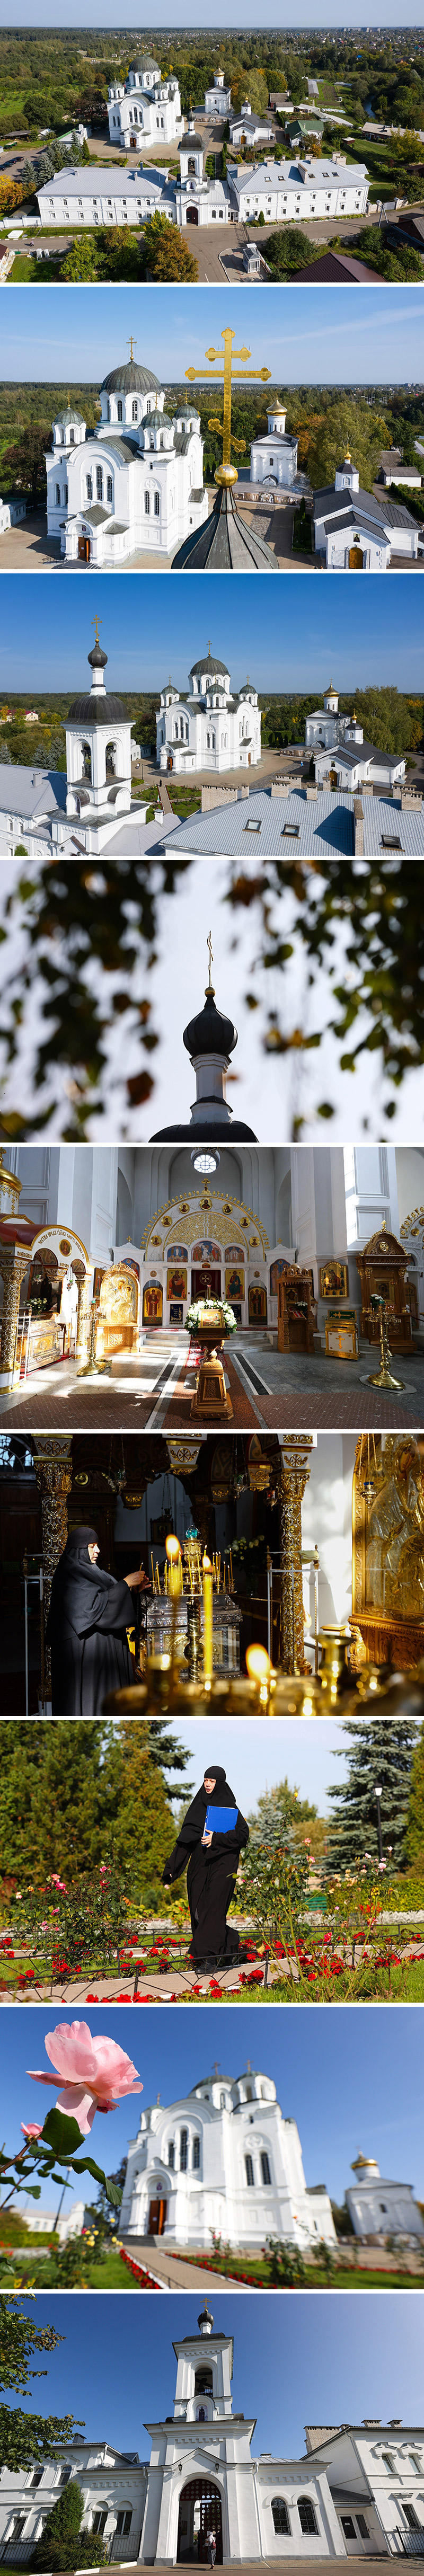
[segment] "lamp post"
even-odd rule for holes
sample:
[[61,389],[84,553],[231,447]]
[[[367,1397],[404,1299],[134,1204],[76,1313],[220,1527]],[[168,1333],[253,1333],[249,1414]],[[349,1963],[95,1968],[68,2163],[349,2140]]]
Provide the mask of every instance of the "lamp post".
[[374,1792],[376,1804],[377,1816],[377,1826],[378,1836],[379,1856],[380,1862],[383,1858],[380,1800],[382,1795],[382,1784],[379,1782],[374,1784]]

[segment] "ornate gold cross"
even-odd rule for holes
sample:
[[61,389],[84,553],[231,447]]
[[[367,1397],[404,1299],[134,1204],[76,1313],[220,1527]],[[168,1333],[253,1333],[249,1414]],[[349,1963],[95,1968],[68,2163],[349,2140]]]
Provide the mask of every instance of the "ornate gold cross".
[[133,349],[137,342],[134,342],[132,332],[127,340],[126,344],[130,349],[130,358],[133,362]]
[[99,622],[97,615],[90,621],[94,627],[95,631],[96,643],[100,642],[99,641],[99,625],[103,622],[100,620]]
[[[250,349],[244,348],[233,352],[234,331],[228,326],[223,329],[221,336],[224,343],[224,353],[211,348],[204,354],[209,363],[219,362],[216,368],[215,381],[223,379],[224,391],[223,422],[212,415],[208,422],[209,429],[218,433],[223,439],[223,452],[222,465],[216,469],[214,480],[217,484],[228,487],[238,480],[237,468],[231,462],[231,444],[239,454],[245,452],[246,442],[232,437],[231,420],[232,384],[235,378],[250,382],[253,378],[265,382],[271,378],[271,370],[266,367],[258,368],[249,367],[247,376],[245,372],[246,362],[250,360]],[[200,368],[189,368],[185,371],[187,379],[194,381],[201,373]]]

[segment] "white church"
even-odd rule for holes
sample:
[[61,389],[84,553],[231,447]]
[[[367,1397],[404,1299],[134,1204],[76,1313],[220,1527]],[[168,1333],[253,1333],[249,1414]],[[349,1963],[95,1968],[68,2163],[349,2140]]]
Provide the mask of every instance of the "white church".
[[45,2531],[48,2565],[48,2519],[61,2488],[75,2478],[84,2496],[83,2530],[103,2537],[109,2563],[138,2562],[148,2567],[208,2563],[208,2531],[215,2532],[217,2566],[311,2561],[421,2556],[424,2525],[424,2428],[376,2418],[338,2425],[306,2424],[304,2455],[292,2458],[253,2451],[257,2417],[233,2409],[234,2343],[228,2298],[220,2302],[227,2322],[218,2328],[206,2302],[190,2332],[172,2342],[176,2365],[175,2393],[171,2412],[165,2385],[163,2418],[145,2423],[151,2451],[148,2466],[133,2452],[121,2452],[106,2438],[58,2446],[58,2457],[20,2474],[3,2469],[0,2476],[0,2556],[5,2566],[27,2565],[37,2541]]
[[334,484],[313,493],[314,552],[326,569],[341,570],[388,571],[394,557],[412,561],[417,560],[419,525],[403,502],[393,501],[389,493],[382,491],[381,497],[360,487],[359,473],[348,449],[345,456],[335,471]]
[[48,534],[59,539],[64,562],[89,564],[94,568],[124,565],[140,549],[154,557],[172,555],[191,530],[197,530],[208,515],[208,495],[203,483],[203,444],[199,414],[190,400],[170,417],[165,408],[165,395],[154,372],[135,361],[132,339],[129,360],[106,374],[99,393],[100,418],[93,433],[88,432],[83,415],[69,403],[53,422],[53,449],[46,452]]
[[384,753],[364,738],[363,729],[358,720],[355,710],[343,713],[339,710],[339,696],[330,677],[329,688],[324,692],[323,705],[310,712],[305,721],[305,748],[311,752],[316,780],[354,793],[357,787],[365,785],[391,787],[406,777],[406,761],[404,756]]
[[161,770],[187,773],[206,770],[216,774],[234,769],[246,769],[258,765],[261,755],[261,716],[256,688],[249,678],[235,694],[232,690],[228,666],[212,654],[209,643],[207,652],[190,668],[188,694],[182,694],[169,677],[160,695],[160,707],[157,717],[157,760]]
[[335,2247],[336,2235],[329,2197],[324,2186],[306,2187],[297,2121],[282,2116],[273,2080],[248,2066],[237,2079],[223,2077],[217,2070],[197,2083],[187,2097],[166,2107],[157,2104],[142,2110],[136,2139],[130,2142],[119,2226],[125,2241],[164,2234],[171,2244],[212,2248],[214,2233],[236,2248],[260,2248],[271,2234],[308,2250],[322,2240]]
[[126,151],[139,151],[153,144],[157,147],[172,144],[181,137],[184,127],[178,82],[174,73],[164,80],[159,64],[150,56],[142,51],[130,66],[125,83],[115,82],[108,88],[108,110],[109,132],[112,144]]
[[59,853],[68,857],[114,851],[116,855],[138,853],[140,828],[144,823],[148,804],[132,798],[132,725],[120,697],[105,688],[104,675],[108,657],[100,645],[95,618],[96,642],[88,657],[91,674],[91,689],[78,695],[70,706],[65,724],[66,772],[37,769],[21,764],[0,763],[0,857],[11,854],[45,858]]

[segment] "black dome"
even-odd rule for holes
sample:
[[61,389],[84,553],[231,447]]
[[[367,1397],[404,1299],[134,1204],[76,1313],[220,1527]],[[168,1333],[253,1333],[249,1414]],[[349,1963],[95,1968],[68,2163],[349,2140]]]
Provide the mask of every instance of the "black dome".
[[110,371],[102,383],[100,392],[133,393],[146,394],[150,391],[156,391],[160,390],[159,380],[153,372],[146,367],[139,366],[133,359]]
[[212,656],[209,648],[207,653],[192,666],[190,671],[189,676],[201,676],[203,671],[226,676],[228,669],[228,663],[225,663],[213,655]]
[[253,568],[276,573],[279,569],[276,557],[262,538],[245,525],[234,501],[232,487],[220,487],[212,510],[207,520],[189,534],[175,554],[171,569],[237,570],[248,571]]
[[209,985],[205,990],[205,1006],[188,1024],[183,1033],[183,1043],[192,1059],[200,1054],[213,1055],[219,1053],[229,1058],[237,1043],[237,1033],[232,1022],[217,1010],[213,988]]
[[73,721],[91,726],[102,727],[117,721],[128,722],[126,711],[119,697],[105,692],[102,688],[98,693],[93,691],[76,698],[71,704],[65,723]]
[[95,646],[88,655],[88,662],[93,669],[106,667],[108,656],[103,651],[100,645],[98,638],[96,638]]
[[258,1141],[253,1130],[245,1123],[231,1120],[231,1126],[223,1128],[219,1121],[216,1101],[202,1103],[204,1114],[202,1124],[192,1122],[188,1125],[171,1125],[153,1134],[150,1141],[155,1142],[195,1144],[199,1148],[203,1145],[218,1145],[222,1147],[223,1143],[247,1142]]

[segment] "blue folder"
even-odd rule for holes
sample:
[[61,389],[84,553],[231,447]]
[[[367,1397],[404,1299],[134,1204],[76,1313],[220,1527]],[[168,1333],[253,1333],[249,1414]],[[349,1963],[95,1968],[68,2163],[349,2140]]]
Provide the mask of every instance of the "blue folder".
[[220,1808],[208,1805],[206,1813],[204,1831],[211,1831],[217,1833],[224,1834],[235,1830],[239,1812],[237,1807],[230,1807]]

